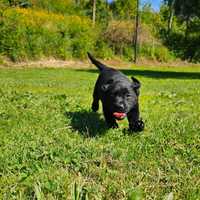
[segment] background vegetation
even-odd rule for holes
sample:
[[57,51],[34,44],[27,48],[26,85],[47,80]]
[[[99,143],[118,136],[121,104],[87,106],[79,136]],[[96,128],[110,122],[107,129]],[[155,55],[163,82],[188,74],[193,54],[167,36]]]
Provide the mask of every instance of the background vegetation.
[[[87,51],[93,51],[98,56],[104,58],[110,58],[116,56],[129,60],[133,59],[134,22],[136,13],[136,0],[125,0],[127,1],[116,0],[109,4],[104,0],[96,0],[96,22],[94,27],[92,21],[93,0],[0,0],[0,55],[8,57],[12,60],[16,61],[40,59],[46,57],[53,57],[61,59],[76,58],[84,58]],[[178,0],[166,0],[159,12],[153,11],[150,5],[147,4],[140,8],[140,20],[139,33],[140,49],[140,57],[165,62],[179,58],[197,63],[200,59],[200,40],[200,21],[199,17],[200,3],[198,0],[187,0],[183,2]]]

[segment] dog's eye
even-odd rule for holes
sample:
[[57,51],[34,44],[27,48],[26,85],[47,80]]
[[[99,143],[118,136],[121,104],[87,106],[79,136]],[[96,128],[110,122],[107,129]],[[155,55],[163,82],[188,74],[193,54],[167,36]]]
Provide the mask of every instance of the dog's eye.
[[124,95],[128,98],[132,96],[129,94]]
[[114,97],[118,94],[115,93],[110,94],[111,97]]

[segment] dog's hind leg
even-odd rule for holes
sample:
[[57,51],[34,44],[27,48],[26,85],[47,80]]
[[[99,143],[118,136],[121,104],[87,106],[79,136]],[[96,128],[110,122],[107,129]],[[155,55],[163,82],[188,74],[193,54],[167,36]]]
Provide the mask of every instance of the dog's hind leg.
[[129,130],[132,131],[136,132],[143,131],[144,127],[144,123],[143,121],[139,119],[139,105],[138,105],[130,111],[127,115],[129,123]]
[[115,118],[114,118],[112,113],[108,111],[108,109],[103,106],[103,110],[105,119],[107,124],[109,128],[118,128],[118,124],[116,122]]

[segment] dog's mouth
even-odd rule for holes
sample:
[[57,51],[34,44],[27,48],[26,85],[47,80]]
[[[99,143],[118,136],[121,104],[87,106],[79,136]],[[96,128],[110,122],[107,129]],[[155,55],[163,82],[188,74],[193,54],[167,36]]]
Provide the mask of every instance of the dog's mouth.
[[125,118],[126,117],[126,113],[120,112],[114,112],[113,115],[117,120],[121,120]]

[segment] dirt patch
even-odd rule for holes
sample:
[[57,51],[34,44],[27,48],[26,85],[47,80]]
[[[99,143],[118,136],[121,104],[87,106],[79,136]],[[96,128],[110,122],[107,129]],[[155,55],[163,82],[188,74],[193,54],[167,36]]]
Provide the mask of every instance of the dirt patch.
[[[80,69],[96,68],[87,60],[68,60],[62,61],[64,60],[58,60],[50,58],[51,59],[45,59],[37,61],[32,61],[16,62],[12,62],[8,60],[6,60],[2,63],[0,64],[0,68],[67,68]],[[160,66],[177,67],[182,66],[180,67],[187,66],[200,66],[200,64],[189,63],[185,61],[181,61],[179,60],[171,62],[165,63],[161,63],[157,61],[144,59],[140,59],[137,64],[136,64],[129,62],[124,61],[118,58],[110,60],[106,60],[98,59],[109,66],[113,66],[115,68],[119,68],[119,69],[123,68],[127,68],[139,66]]]
[[[62,61],[64,60],[48,59],[44,59],[46,60],[32,61],[16,62],[12,62],[7,60],[2,64],[0,64],[0,67],[3,68],[71,68],[75,69],[86,68],[95,68],[93,64],[88,60],[68,60]],[[109,66],[112,66],[118,68],[124,68],[131,67],[129,66],[133,64],[129,62],[125,62],[119,59],[111,60],[107,60],[98,59]]]

